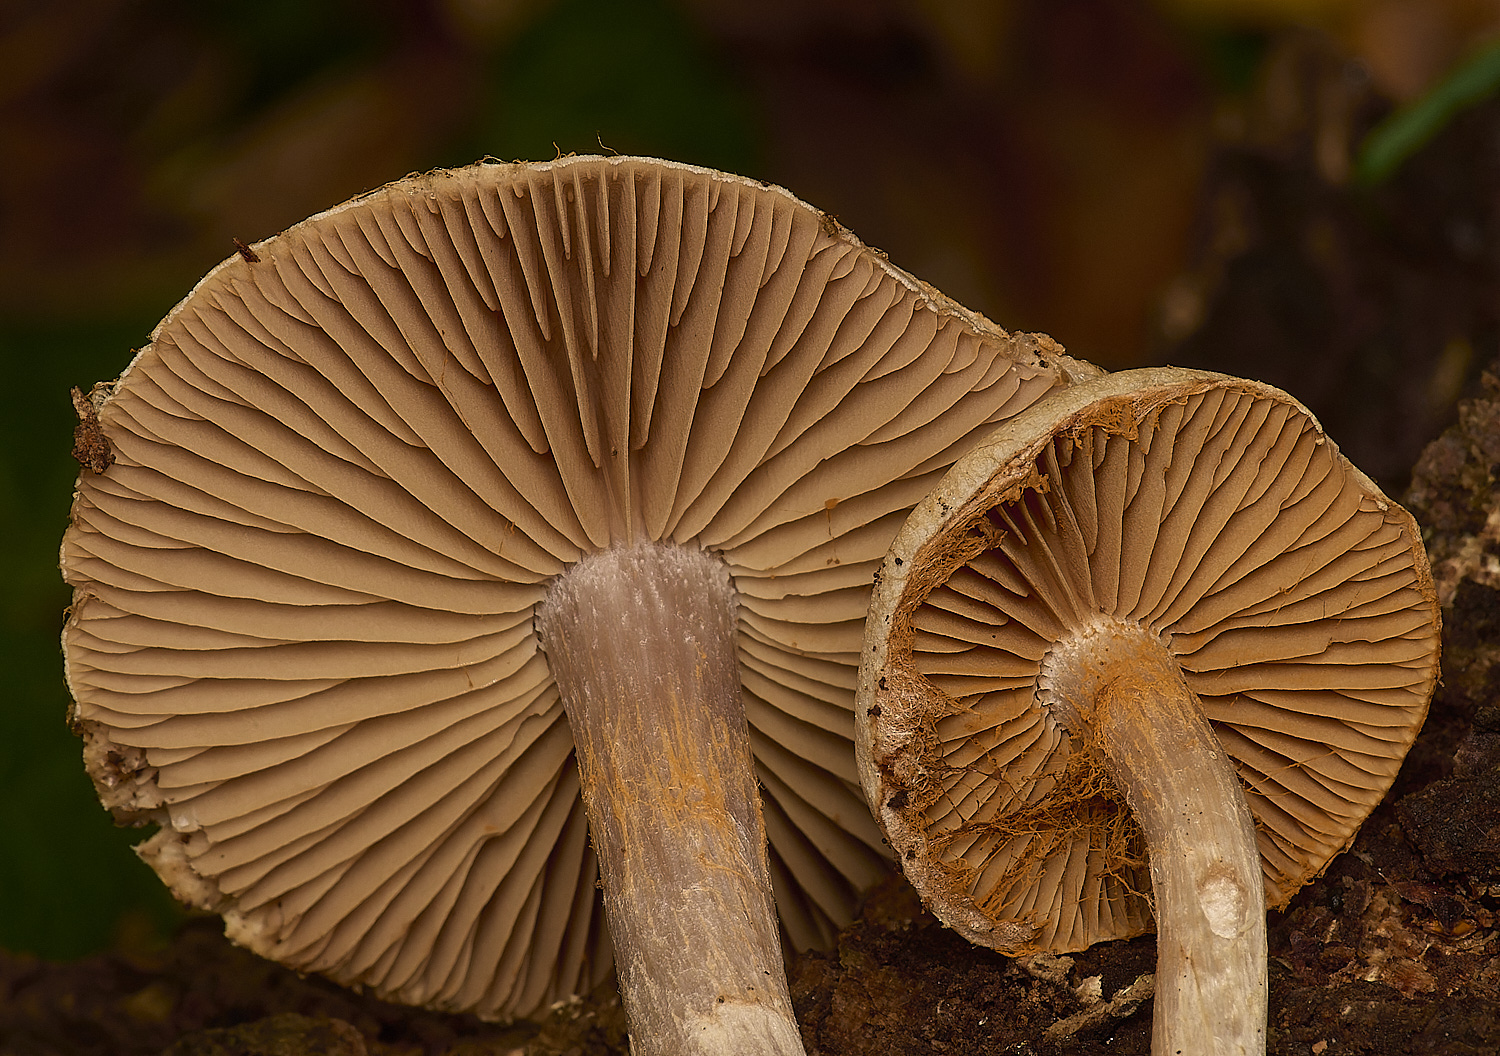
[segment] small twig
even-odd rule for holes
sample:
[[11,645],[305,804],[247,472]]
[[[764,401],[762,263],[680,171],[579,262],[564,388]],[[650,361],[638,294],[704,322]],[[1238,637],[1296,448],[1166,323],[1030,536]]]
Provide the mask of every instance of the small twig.
[[1045,1030],[1044,1034],[1050,1041],[1057,1042],[1072,1036],[1080,1031],[1103,1025],[1111,1021],[1125,1018],[1134,1013],[1141,1004],[1154,996],[1154,974],[1144,974],[1137,977],[1135,981],[1117,992],[1113,997],[1057,1022]]

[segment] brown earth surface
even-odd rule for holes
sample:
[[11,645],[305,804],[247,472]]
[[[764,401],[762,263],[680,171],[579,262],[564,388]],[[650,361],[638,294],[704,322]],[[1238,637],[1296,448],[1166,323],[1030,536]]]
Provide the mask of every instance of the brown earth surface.
[[[1444,676],[1427,723],[1391,793],[1366,823],[1352,847],[1270,921],[1270,1053],[1393,1056],[1489,1054],[1500,1044],[1500,611],[1500,378],[1498,365],[1475,398],[1461,403],[1458,422],[1422,454],[1406,501],[1424,527],[1444,610]],[[484,1056],[488,1054],[598,1054],[627,1052],[619,999],[608,989],[556,1009],[544,1023],[509,1027],[392,1006],[277,967],[225,942],[216,920],[197,919],[163,949],[101,955],[63,966],[0,953],[0,1051],[9,1056],[293,1056],[316,1053],[382,1056]],[[1155,958],[1152,937],[1107,944],[1076,955],[1015,961],[969,946],[924,911],[905,882],[895,877],[875,891],[834,952],[802,954],[792,966],[791,987],[810,1053],[843,1056],[945,1052],[1129,1054],[1149,1052],[1151,1001],[1141,997]]]

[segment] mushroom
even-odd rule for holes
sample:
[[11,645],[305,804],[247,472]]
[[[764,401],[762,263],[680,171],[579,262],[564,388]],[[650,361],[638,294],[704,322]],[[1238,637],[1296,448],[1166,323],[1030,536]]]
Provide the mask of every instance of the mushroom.
[[224,913],[230,938],[256,952],[396,1000],[499,1017],[523,1015],[601,983],[616,964],[637,1052],[802,1051],[785,984],[776,914],[794,946],[826,944],[889,860],[860,797],[851,749],[853,692],[870,577],[907,511],[980,435],[1085,369],[1045,338],[1009,335],[893,267],[829,218],[774,187],[712,171],[643,159],[572,157],[545,164],[485,165],[409,178],[310,219],[225,261],[167,316],[117,383],[95,390],[89,417],[112,459],[82,473],[61,560],[75,598],[63,637],[75,721],[100,797],[123,820],[162,826],[138,850],[181,899]]
[[936,916],[970,940],[1012,955],[1067,952],[1156,929],[1159,939],[1153,1053],[1263,1053],[1266,1009],[1265,905],[1280,908],[1345,846],[1390,785],[1424,718],[1438,672],[1439,614],[1424,551],[1413,519],[1343,458],[1306,409],[1270,386],[1197,371],[1161,368],[1120,372],[1064,390],[1015,417],[955,465],[901,528],[876,579],[857,694],[857,762],[867,797],[906,873]]

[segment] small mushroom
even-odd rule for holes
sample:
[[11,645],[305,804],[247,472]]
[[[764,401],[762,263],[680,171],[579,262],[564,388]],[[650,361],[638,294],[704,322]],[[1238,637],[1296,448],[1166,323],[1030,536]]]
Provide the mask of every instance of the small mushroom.
[[1013,337],[953,304],[781,189],[711,171],[635,158],[569,158],[543,165],[479,165],[407,179],[320,215],[228,259],[167,317],[96,411],[114,463],[81,477],[61,560],[76,597],[63,637],[75,719],[100,796],[121,818],[161,825],[139,851],[181,898],[225,914],[229,936],[261,954],[398,1000],[492,1016],[522,1015],[603,982],[616,964],[637,1052],[802,1050],[785,983],[776,913],[795,946],[827,943],[888,859],[859,794],[851,744],[853,692],[870,577],[905,514],[976,438],[1080,371],[1045,338]]
[[856,741],[864,790],[906,873],[935,914],[970,940],[1013,955],[1070,951],[1155,929],[1159,938],[1153,1053],[1263,1053],[1266,1009],[1265,906],[1281,907],[1341,851],[1390,785],[1424,718],[1438,671],[1439,615],[1426,557],[1413,519],[1340,455],[1310,414],[1286,394],[1264,385],[1200,372],[1163,368],[1122,372],[1069,388],[1017,416],[957,463],[896,536],[873,595],[858,691]]

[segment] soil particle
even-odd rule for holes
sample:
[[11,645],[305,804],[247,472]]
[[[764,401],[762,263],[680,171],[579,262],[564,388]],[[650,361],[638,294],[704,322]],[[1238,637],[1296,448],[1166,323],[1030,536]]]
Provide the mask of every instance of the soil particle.
[[860,919],[843,932],[834,955],[808,954],[799,959],[791,981],[792,993],[809,1051],[866,1054],[968,1053],[977,1051],[1024,1053],[1042,1029],[1070,1008],[1061,983],[1028,976],[1017,964],[989,951],[977,951],[922,910],[909,886],[897,877],[876,890]]
[[[280,1056],[302,1052],[367,1053],[371,1056],[434,1056],[465,1051],[455,1047],[463,1040],[500,1046],[467,1052],[511,1052],[522,1048],[539,1033],[535,1023],[509,1028],[479,1022],[476,1018],[415,1010],[377,1001],[317,978],[305,978],[231,945],[222,936],[222,923],[217,917],[193,919],[165,949],[96,955],[70,964],[55,965],[0,951],[0,1052],[7,1056],[138,1056],[236,1053],[245,1056]],[[230,1027],[247,1028],[240,1034],[223,1033]]]
[[1476,879],[1500,880],[1500,769],[1491,769],[1479,775],[1440,781],[1400,801],[1398,813],[1403,826],[1420,849],[1425,863],[1434,872],[1440,874],[1466,874]]
[[[283,1013],[236,1027],[204,1030],[186,1036],[165,1050],[161,1056],[372,1056],[372,1050],[361,1033],[350,1024],[338,1019],[305,1016],[295,1013]],[[377,1051],[394,1055],[398,1050],[377,1044]]]
[[114,462],[114,454],[111,444],[100,428],[96,406],[90,396],[86,395],[75,386],[71,391],[72,402],[80,422],[75,429],[72,455],[82,467],[96,474],[105,472]]

